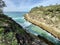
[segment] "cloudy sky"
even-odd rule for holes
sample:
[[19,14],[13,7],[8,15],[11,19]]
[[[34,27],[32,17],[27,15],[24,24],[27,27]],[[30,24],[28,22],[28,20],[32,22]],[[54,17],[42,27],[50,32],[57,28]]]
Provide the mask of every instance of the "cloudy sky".
[[45,6],[53,4],[53,5],[57,3],[60,4],[60,0],[4,0],[7,6],[7,7],[4,8],[4,11],[28,11],[32,8],[36,6],[43,5]]

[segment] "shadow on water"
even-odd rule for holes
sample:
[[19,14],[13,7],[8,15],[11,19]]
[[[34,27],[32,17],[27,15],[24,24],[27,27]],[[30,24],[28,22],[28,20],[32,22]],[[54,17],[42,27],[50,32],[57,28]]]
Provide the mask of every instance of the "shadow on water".
[[46,43],[50,45],[54,45],[54,44],[43,37],[39,35],[38,34],[39,39],[41,39],[46,42]]

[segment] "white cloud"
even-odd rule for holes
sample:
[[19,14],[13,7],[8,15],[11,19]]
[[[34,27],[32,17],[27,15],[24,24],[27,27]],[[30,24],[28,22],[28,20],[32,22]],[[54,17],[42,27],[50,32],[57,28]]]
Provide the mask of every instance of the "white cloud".
[[[42,2],[40,2],[37,0],[37,3],[35,3],[36,1],[34,3],[34,0],[4,0],[7,6],[7,7],[4,8],[4,11],[28,11],[32,8],[36,6],[42,5],[46,6],[52,4],[56,4],[56,3],[60,4],[60,0],[41,0],[43,1],[39,0]],[[17,1],[17,2],[16,3],[16,1]]]
[[4,0],[7,6],[7,7],[4,8],[4,11],[18,11],[16,10],[17,8],[13,3],[13,2],[9,0]]

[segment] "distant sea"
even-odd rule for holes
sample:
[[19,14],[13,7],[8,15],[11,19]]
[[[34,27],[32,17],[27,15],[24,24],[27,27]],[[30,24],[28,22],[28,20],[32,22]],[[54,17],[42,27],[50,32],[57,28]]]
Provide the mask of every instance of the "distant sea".
[[6,12],[3,14],[5,14],[10,17],[18,23],[23,26],[24,29],[26,27],[31,24],[29,23],[24,19],[24,15],[29,12]]
[[5,12],[5,14],[13,18],[16,18],[24,16],[24,14],[29,13],[27,12]]

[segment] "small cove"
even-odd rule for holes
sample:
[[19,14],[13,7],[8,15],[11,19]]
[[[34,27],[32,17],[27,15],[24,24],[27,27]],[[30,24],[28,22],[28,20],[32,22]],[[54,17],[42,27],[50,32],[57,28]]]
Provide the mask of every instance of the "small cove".
[[25,29],[26,29],[26,31],[33,34],[37,36],[38,35],[39,35],[54,43],[57,45],[59,45],[60,44],[59,40],[50,34],[46,31],[35,25],[30,23],[31,22],[29,22],[25,20],[23,15],[27,13],[28,12],[6,12],[5,14],[10,17],[19,24]]

